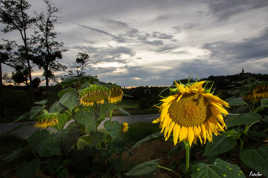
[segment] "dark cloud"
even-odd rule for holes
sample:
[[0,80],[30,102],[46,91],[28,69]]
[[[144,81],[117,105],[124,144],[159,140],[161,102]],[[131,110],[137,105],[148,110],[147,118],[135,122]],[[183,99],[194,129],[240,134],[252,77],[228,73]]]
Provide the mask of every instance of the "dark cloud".
[[221,20],[225,20],[229,18],[234,15],[251,10],[261,8],[267,6],[268,6],[268,1],[266,0],[209,0],[209,6],[211,10],[213,15],[215,15]]
[[114,62],[116,61],[122,63],[126,63],[128,62],[128,58],[126,58],[122,57],[123,54],[127,55],[131,57],[135,56],[136,52],[133,49],[125,47],[120,46],[118,47],[102,47],[84,46],[72,46],[71,49],[80,51],[88,53],[90,56],[90,57],[95,64],[103,62]]
[[225,42],[223,41],[205,44],[204,47],[212,52],[212,57],[213,57],[217,59],[225,60],[229,62],[231,61],[235,63],[245,62],[249,60],[254,60],[262,58],[268,57],[268,29],[266,29],[260,36],[253,38],[246,39],[241,42]]
[[152,37],[162,39],[173,39],[173,35],[168,34],[159,32],[153,32],[152,35]]
[[85,25],[82,25],[78,24],[79,26],[93,31],[106,35],[112,37],[115,41],[120,42],[125,42],[125,39],[122,38],[112,34],[106,31],[96,28]]

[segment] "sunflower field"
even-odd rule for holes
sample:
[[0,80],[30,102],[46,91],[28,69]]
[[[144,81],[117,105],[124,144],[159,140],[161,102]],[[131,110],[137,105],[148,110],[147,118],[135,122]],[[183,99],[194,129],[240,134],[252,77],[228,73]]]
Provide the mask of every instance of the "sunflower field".
[[[57,93],[58,99],[52,104],[48,104],[47,100],[37,101],[30,111],[19,117],[16,121],[29,120],[33,121],[36,131],[26,139],[11,137],[0,138],[1,144],[6,142],[10,149],[0,150],[0,177],[17,177],[22,178],[49,177],[66,178],[71,177],[84,178],[123,178],[127,177],[156,178],[186,177],[199,178],[221,178],[268,177],[268,83],[262,82],[252,82],[240,89],[233,89],[234,96],[226,98],[217,95],[213,82],[203,80],[183,82],[175,81],[173,86],[169,87],[169,93],[161,99],[155,107],[160,111],[156,114],[152,122],[137,122],[129,123],[125,121],[120,122],[113,119],[113,113],[119,112],[131,118],[132,116],[118,104],[123,100],[124,93],[122,88],[118,85],[96,81],[89,81],[82,78],[70,78],[61,83],[61,90]],[[17,141],[9,143],[10,139]]]

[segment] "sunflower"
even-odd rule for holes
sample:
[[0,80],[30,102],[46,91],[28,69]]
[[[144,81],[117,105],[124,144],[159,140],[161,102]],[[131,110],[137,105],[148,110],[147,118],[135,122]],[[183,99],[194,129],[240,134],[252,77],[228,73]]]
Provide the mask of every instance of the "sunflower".
[[84,106],[93,106],[94,104],[95,103],[100,104],[104,104],[105,98],[106,100],[109,96],[109,89],[106,87],[99,85],[91,85],[90,87],[80,90],[79,94],[80,96],[80,104]]
[[122,132],[125,133],[127,132],[129,127],[128,128],[128,123],[127,122],[123,122],[122,127]]
[[257,102],[264,98],[268,98],[268,84],[264,83],[265,84],[261,84],[254,87],[249,94],[243,97],[243,99],[247,100],[245,101]]
[[102,85],[91,85],[90,87],[80,90],[80,94],[79,92],[80,98],[80,104],[86,106],[93,106],[94,104],[94,103],[99,104],[103,104],[105,103],[105,99],[108,103],[116,103],[121,101],[123,96],[123,92],[121,88],[122,87],[116,86],[114,85],[110,87],[108,85],[107,87]]
[[179,84],[175,82],[178,93],[174,95],[169,96],[161,100],[163,102],[160,107],[161,112],[160,117],[153,121],[153,123],[160,123],[161,133],[165,132],[164,133],[165,140],[168,140],[173,131],[173,140],[175,146],[178,141],[188,141],[191,147],[193,142],[196,142],[198,137],[201,143],[206,143],[206,139],[211,143],[213,134],[218,135],[220,131],[224,131],[226,127],[222,114],[227,116],[228,112],[222,106],[229,107],[229,104],[211,93],[202,86],[206,81],[202,81],[187,85]]
[[263,98],[268,98],[268,85],[260,85],[253,89],[252,94],[252,96],[258,100],[262,99]]
[[34,124],[34,127],[41,128],[46,128],[52,126],[54,126],[58,124],[58,120],[56,119],[52,119],[44,121],[39,121]]
[[108,102],[111,103],[116,103],[121,101],[123,97],[123,91],[120,87],[114,86],[111,88],[110,89],[110,94],[108,98]]

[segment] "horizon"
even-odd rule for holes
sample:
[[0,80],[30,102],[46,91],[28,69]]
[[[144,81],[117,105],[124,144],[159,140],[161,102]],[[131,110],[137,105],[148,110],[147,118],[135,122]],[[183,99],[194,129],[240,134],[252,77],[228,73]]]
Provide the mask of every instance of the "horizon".
[[[77,52],[87,52],[93,61],[86,70],[87,75],[97,75],[101,81],[115,83],[121,86],[150,86],[168,85],[178,78],[205,78],[212,75],[232,75],[241,72],[243,67],[246,72],[253,73],[268,74],[268,22],[268,0],[236,0],[232,1],[220,0],[191,1],[183,0],[178,1],[174,0],[163,1],[157,0],[128,1],[124,0],[101,0],[97,2],[89,1],[74,2],[70,0],[51,0],[59,10],[59,23],[55,25],[58,36],[57,40],[64,42],[64,48],[69,50],[63,54],[63,63],[68,66],[73,65]],[[29,0],[32,6],[31,11],[41,12],[46,5],[40,0]],[[18,34],[15,32],[5,34],[0,33],[3,39],[17,39]],[[37,70],[32,74],[38,77],[42,76],[42,71]],[[5,66],[2,71],[10,73],[11,69]]]
[[[140,87],[168,87],[172,86],[174,81],[191,80],[197,81],[201,81],[205,79],[207,79],[211,77],[227,77],[232,76],[245,74],[260,75],[267,75],[268,77],[268,74],[258,73],[243,72],[243,70],[239,73],[238,73],[227,75],[211,75],[207,77],[203,78],[190,78],[192,77],[177,79],[173,81],[169,84],[165,85],[142,85],[124,86],[120,85],[120,87],[127,89],[137,88]],[[3,86],[9,86],[28,87],[24,84],[16,84],[13,82],[5,82],[8,80],[3,80]],[[62,82],[63,80],[61,80],[61,79],[57,81],[57,83],[52,81],[49,83],[51,83],[50,87],[53,87]],[[45,87],[45,80],[44,80],[40,83],[39,87]],[[67,76],[64,80],[68,78],[69,77],[79,77],[77,76]],[[98,80],[98,77],[96,76],[84,76],[87,77],[96,77]],[[103,81],[99,80],[102,82],[105,82]]]

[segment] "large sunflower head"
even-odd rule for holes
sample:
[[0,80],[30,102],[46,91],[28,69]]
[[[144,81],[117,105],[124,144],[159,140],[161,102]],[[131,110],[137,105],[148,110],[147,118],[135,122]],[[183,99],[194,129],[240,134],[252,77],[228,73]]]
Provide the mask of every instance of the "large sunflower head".
[[228,112],[223,107],[229,107],[229,104],[211,93],[202,86],[206,81],[201,81],[186,85],[180,84],[175,82],[178,92],[174,95],[169,96],[161,100],[163,102],[160,107],[161,116],[152,122],[155,123],[160,123],[160,127],[162,128],[161,133],[165,132],[164,133],[165,140],[169,140],[168,139],[173,131],[173,140],[175,146],[178,141],[188,141],[190,145],[194,142],[196,142],[198,137],[201,143],[206,143],[206,139],[211,142],[213,134],[218,135],[220,131],[224,131],[226,127],[222,114],[227,116]]
[[79,91],[80,99],[80,104],[84,106],[93,106],[95,102],[96,103],[99,104],[103,104],[106,98],[107,99],[109,95],[109,89],[106,87],[101,85],[97,85],[95,84],[83,89]]

